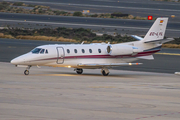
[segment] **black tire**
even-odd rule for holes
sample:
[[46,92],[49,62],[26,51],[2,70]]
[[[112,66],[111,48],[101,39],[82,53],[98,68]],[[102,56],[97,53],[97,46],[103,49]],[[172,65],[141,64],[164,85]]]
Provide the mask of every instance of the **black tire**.
[[29,75],[29,71],[27,70],[25,70],[24,73],[25,75]]
[[106,73],[103,69],[102,74],[104,76],[108,76],[109,74],[110,73]]
[[77,74],[82,74],[83,73],[83,69],[78,69],[76,70]]

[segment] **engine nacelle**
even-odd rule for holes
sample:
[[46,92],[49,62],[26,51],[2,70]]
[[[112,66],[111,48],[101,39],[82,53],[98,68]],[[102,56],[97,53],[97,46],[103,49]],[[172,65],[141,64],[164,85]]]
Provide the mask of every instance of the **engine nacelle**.
[[113,55],[111,56],[120,55],[131,55],[135,54],[139,52],[140,52],[144,51],[136,47],[128,45],[124,45],[116,44],[114,45],[108,45],[106,50],[108,54]]

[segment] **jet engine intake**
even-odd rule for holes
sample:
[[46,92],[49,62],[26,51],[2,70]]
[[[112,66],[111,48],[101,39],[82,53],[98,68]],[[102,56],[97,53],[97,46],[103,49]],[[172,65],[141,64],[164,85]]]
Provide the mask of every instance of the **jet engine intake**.
[[133,55],[135,53],[142,52],[142,50],[136,47],[128,45],[122,45],[116,44],[114,45],[108,45],[106,50],[108,54],[113,56],[118,55]]

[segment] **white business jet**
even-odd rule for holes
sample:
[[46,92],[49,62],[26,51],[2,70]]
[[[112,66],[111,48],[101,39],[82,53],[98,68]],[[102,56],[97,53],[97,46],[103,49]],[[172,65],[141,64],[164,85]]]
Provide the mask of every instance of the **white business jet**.
[[11,60],[11,63],[17,66],[18,67],[26,67],[26,69],[23,74],[28,75],[30,67],[35,66],[40,67],[38,66],[42,66],[61,67],[74,68],[78,75],[83,73],[83,69],[101,69],[101,71],[102,75],[106,76],[110,73],[109,72],[108,68],[119,66],[139,65],[143,63],[130,63],[132,62],[139,59],[145,59],[150,60],[154,59],[152,55],[154,53],[160,51],[161,47],[162,44],[169,41],[173,40],[172,38],[166,39],[164,39],[165,32],[168,20],[168,18],[157,18],[157,19],[152,26],[144,38],[143,38],[133,35],[131,36],[137,39],[137,41],[133,42],[129,42],[117,44],[104,43],[80,44],[59,44],[47,45],[39,46],[34,49],[28,53],[20,56]]

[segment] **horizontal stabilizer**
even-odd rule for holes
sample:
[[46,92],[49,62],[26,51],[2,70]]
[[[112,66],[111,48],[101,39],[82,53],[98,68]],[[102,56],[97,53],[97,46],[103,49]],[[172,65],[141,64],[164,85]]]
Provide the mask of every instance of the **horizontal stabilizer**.
[[96,64],[78,64],[79,67],[105,67],[118,66],[124,66],[135,65],[139,65],[143,63],[110,63],[104,64],[106,63],[102,64],[103,63],[98,64],[94,63]]
[[139,41],[143,39],[143,38],[135,35],[131,35],[131,37],[135,38],[136,40],[140,40]]
[[147,43],[152,43],[161,44],[171,41],[175,40],[172,38],[166,38],[168,39],[164,39],[151,41],[144,42]]
[[150,56],[146,56],[136,57],[140,59],[153,60],[154,59],[153,55],[148,55]]

